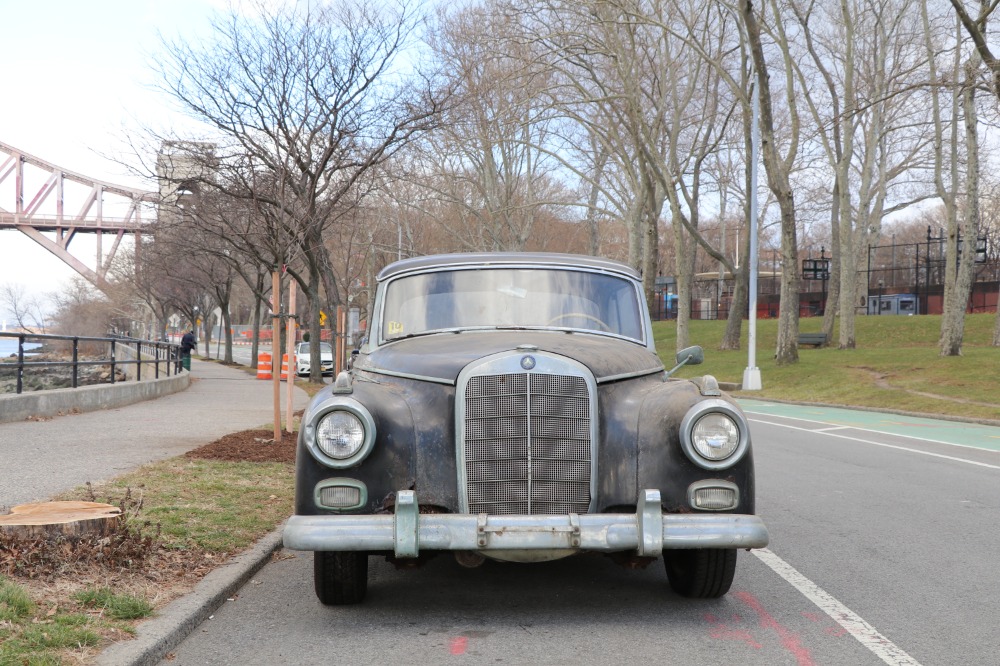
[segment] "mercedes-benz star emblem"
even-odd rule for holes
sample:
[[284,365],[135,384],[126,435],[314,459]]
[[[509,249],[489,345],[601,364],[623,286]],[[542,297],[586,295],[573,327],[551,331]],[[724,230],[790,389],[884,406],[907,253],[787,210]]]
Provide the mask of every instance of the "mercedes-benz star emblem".
[[520,364],[522,368],[526,370],[530,370],[534,368],[536,364],[535,357],[528,355],[522,357]]

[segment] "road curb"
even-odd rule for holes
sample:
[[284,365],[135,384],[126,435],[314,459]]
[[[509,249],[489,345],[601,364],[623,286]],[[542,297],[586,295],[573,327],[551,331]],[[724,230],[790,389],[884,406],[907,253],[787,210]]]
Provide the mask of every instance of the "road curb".
[[196,586],[192,592],[171,602],[151,620],[141,623],[137,628],[136,639],[117,642],[99,654],[95,662],[101,666],[153,666],[157,664],[198,626],[207,619],[270,560],[272,555],[282,546],[282,525],[257,542],[255,546],[206,575]]

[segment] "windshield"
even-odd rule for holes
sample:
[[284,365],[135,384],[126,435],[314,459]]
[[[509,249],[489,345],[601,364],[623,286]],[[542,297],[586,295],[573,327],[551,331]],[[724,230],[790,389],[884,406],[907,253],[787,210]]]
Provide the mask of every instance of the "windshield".
[[387,284],[382,315],[382,339],[387,341],[414,335],[450,329],[544,327],[602,332],[643,341],[643,326],[638,292],[632,281],[611,275],[581,271],[537,268],[492,268],[486,269],[443,271],[402,277]]

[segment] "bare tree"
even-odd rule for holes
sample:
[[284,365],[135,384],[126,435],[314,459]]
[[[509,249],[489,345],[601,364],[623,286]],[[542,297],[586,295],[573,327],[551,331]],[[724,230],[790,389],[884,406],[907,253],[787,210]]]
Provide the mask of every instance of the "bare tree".
[[440,126],[419,145],[417,178],[428,194],[453,212],[439,220],[449,234],[468,250],[524,250],[538,220],[552,207],[567,204],[564,187],[553,174],[560,162],[549,154],[558,120],[544,102],[543,91],[551,85],[551,72],[535,63],[528,46],[522,41],[516,19],[499,11],[492,1],[442,12],[431,45],[447,77],[452,101],[442,114]]
[[799,122],[794,99],[794,86],[791,82],[789,48],[780,27],[780,21],[776,20],[786,77],[785,89],[790,125],[789,140],[782,155],[779,149],[775,128],[774,106],[760,25],[751,0],[740,0],[739,11],[745,28],[754,69],[760,109],[761,154],[769,186],[776,199],[780,212],[781,255],[783,267],[780,286],[779,323],[775,357],[779,365],[798,362],[798,345],[799,291],[797,270],[798,256],[797,232],[794,194],[791,185],[790,175],[798,147]]
[[16,283],[7,283],[0,286],[0,300],[6,307],[17,327],[31,333],[45,333],[45,319],[42,306],[37,297],[28,295],[25,290],[24,286]]
[[[945,268],[945,287],[939,348],[942,356],[960,356],[964,333],[965,315],[972,286],[975,256],[974,243],[979,234],[980,224],[979,199],[979,152],[978,119],[975,94],[978,83],[980,60],[976,52],[964,64],[964,84],[961,91],[962,114],[964,121],[964,131],[966,162],[965,194],[961,225],[956,217],[949,220]],[[964,241],[964,253],[960,251]]]
[[[791,58],[802,94],[834,179],[831,196],[832,276],[831,301],[840,301],[824,315],[824,331],[832,334],[834,310],[840,313],[839,348],[844,349],[855,347],[855,314],[859,294],[868,287],[860,278],[859,263],[880,235],[883,217],[931,195],[927,189],[907,191],[920,169],[926,168],[929,119],[919,97],[925,80],[926,52],[920,47],[922,33],[927,34],[909,0],[873,3],[867,0],[849,1],[834,6],[811,2],[790,5],[801,33],[797,45],[808,58]],[[824,86],[812,86],[813,81],[822,81]]]
[[[231,197],[252,202],[263,223],[248,231],[274,267],[285,266],[306,295],[309,305],[309,325],[318,331],[322,302],[334,308],[345,300],[344,287],[334,273],[324,240],[330,226],[353,220],[348,209],[366,189],[366,174],[432,124],[440,106],[429,82],[409,72],[404,55],[412,52],[422,17],[404,1],[393,7],[354,0],[330,5],[278,6],[259,1],[254,16],[238,10],[214,21],[212,39],[195,43],[167,42],[159,73],[162,88],[207,129],[205,138],[212,144],[211,166],[201,183]],[[313,347],[311,367],[319,373],[319,348]]]
[[590,146],[598,146],[589,165],[576,170],[582,181],[596,173],[597,156],[605,153],[613,168],[603,169],[600,190],[626,223],[629,235],[628,261],[642,272],[647,300],[652,300],[659,255],[659,221],[666,198],[662,172],[657,174],[655,162],[663,163],[658,153],[664,142],[665,105],[655,98],[655,91],[664,89],[659,85],[647,86],[663,69],[677,66],[668,60],[655,61],[651,49],[657,45],[650,32],[650,21],[638,18],[639,7],[633,2],[573,2],[554,0],[539,3],[512,0],[505,5],[508,14],[520,16],[524,37],[539,67],[548,67],[553,73],[553,85],[546,90],[549,102],[562,116],[587,128],[588,146],[578,151],[580,155],[590,153]]
[[[950,0],[959,20],[974,46],[978,58],[968,60],[964,71],[965,87],[962,100],[966,121],[966,144],[970,151],[969,156],[966,212],[962,229],[966,248],[960,265],[957,260],[957,229],[949,224],[947,260],[948,275],[956,275],[956,283],[953,291],[949,291],[950,301],[946,301],[946,310],[942,322],[940,349],[942,355],[960,355],[968,290],[963,291],[971,280],[973,253],[971,247],[978,233],[979,217],[978,185],[979,181],[978,149],[971,144],[976,120],[974,94],[980,67],[984,65],[992,81],[991,92],[1000,101],[1000,63],[990,47],[987,36],[988,24],[998,6],[996,2],[980,0],[974,19],[966,9],[964,0]],[[992,342],[993,346],[1000,346],[1000,306],[998,304]]]

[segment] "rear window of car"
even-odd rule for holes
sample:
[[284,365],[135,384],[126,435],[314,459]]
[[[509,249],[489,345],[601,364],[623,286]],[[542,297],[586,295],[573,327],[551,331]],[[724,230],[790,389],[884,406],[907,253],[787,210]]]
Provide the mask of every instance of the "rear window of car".
[[[310,353],[310,343],[299,343],[297,350],[297,354],[306,354]],[[320,352],[325,352],[332,353],[332,347],[329,343],[323,342],[319,344]]]

